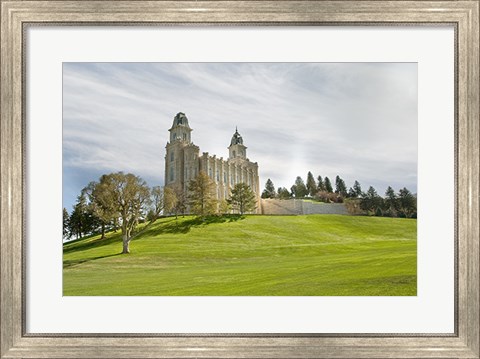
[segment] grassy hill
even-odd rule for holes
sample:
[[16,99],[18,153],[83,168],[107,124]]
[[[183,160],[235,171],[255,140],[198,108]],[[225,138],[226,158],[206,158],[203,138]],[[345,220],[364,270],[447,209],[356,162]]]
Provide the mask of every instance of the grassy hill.
[[130,246],[131,254],[121,255],[121,233],[109,233],[106,239],[100,240],[99,236],[64,244],[63,295],[175,295],[179,296],[192,295],[321,296],[416,295],[417,245],[416,219],[326,215],[306,215],[302,216],[272,216],[218,217],[202,221],[193,217],[160,219],[132,241]]

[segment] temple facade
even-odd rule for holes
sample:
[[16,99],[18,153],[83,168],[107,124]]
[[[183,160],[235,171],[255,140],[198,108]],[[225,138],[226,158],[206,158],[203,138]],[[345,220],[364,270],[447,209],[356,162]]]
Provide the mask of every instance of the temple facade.
[[180,112],[174,118],[172,126],[169,130],[171,139],[166,144],[165,167],[165,186],[174,188],[181,191],[186,197],[189,181],[195,178],[201,171],[208,175],[215,184],[216,198],[220,201],[229,198],[231,189],[238,183],[245,183],[250,186],[257,199],[257,213],[260,213],[260,192],[259,185],[258,164],[249,160],[246,152],[247,148],[244,144],[242,137],[236,129],[228,146],[229,154],[227,160],[207,152],[200,152],[200,148],[192,142],[191,134],[192,130],[185,114]]

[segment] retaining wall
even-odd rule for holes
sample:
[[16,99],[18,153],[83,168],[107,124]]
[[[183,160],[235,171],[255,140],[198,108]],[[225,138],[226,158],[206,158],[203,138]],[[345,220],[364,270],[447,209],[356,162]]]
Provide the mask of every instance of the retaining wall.
[[261,214],[293,215],[312,214],[335,214],[348,215],[348,211],[343,203],[325,203],[306,201],[299,199],[287,199],[283,200],[277,199],[261,199]]

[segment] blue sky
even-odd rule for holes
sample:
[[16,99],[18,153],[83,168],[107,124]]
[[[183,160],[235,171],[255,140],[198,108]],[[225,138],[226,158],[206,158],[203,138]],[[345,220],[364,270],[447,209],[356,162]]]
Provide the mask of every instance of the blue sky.
[[275,185],[290,188],[298,175],[306,179],[307,171],[333,180],[338,173],[349,187],[358,179],[365,191],[372,184],[381,195],[390,184],[395,190],[405,187],[417,192],[417,65],[413,63],[63,63],[63,206],[70,211],[81,189],[104,173],[121,171],[134,173],[145,179],[150,186],[163,185],[165,147],[174,115],[179,112],[185,112],[193,129],[192,140],[204,152],[228,158],[228,146],[236,126],[243,137],[249,159],[258,163],[262,190],[267,178],[271,178]]

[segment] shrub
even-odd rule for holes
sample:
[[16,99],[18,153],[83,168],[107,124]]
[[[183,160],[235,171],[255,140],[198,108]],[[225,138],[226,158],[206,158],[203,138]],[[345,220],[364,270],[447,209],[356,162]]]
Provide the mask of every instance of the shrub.
[[316,200],[327,203],[342,203],[344,202],[344,198],[339,194],[325,191],[319,191],[314,198]]

